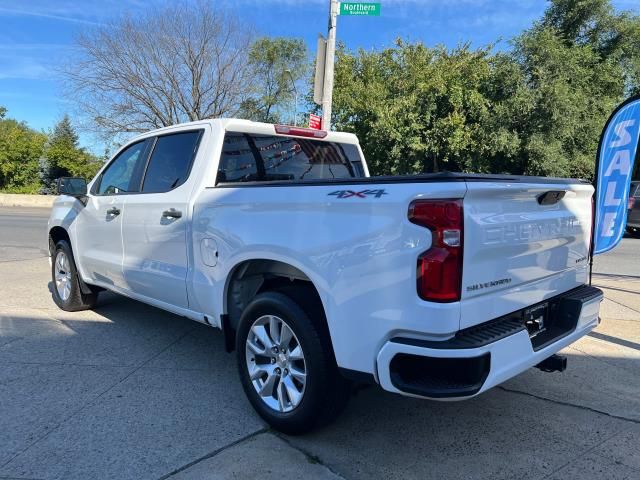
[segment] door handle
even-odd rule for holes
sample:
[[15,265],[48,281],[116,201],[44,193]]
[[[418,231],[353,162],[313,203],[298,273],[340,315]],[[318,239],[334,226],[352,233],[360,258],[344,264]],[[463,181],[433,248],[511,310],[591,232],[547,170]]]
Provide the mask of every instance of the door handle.
[[174,219],[181,218],[182,216],[182,212],[173,208],[164,211],[162,215],[165,218]]
[[108,209],[106,213],[110,216],[116,216],[120,214],[122,212],[117,207],[113,207],[109,209]]

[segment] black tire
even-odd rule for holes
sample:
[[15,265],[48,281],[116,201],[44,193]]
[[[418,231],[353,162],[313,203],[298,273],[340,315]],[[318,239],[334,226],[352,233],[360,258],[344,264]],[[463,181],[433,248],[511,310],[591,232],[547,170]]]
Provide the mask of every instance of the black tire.
[[[90,309],[94,307],[97,301],[98,293],[90,287],[85,284],[83,287],[91,293],[83,293],[81,286],[81,279],[79,278],[71,248],[68,242],[64,240],[58,241],[52,254],[52,292],[53,300],[60,309],[67,311],[78,311]],[[57,287],[56,279],[57,259],[63,253],[68,261],[70,277],[68,281],[69,287],[69,294],[67,298],[63,299],[60,294]]]
[[627,227],[626,230],[627,234],[635,238],[640,238],[640,231],[639,229]]
[[[287,289],[261,293],[247,306],[239,322],[236,339],[236,348],[238,368],[242,385],[247,396],[257,413],[273,428],[287,434],[297,435],[325,425],[337,417],[345,407],[350,395],[350,383],[340,375],[335,360],[322,310],[316,305],[312,295],[305,295],[305,289]],[[274,315],[282,319],[292,330],[304,353],[306,372],[306,381],[302,398],[294,409],[285,413],[270,407],[259,395],[250,378],[246,348],[246,344],[251,328],[256,320],[266,315]]]

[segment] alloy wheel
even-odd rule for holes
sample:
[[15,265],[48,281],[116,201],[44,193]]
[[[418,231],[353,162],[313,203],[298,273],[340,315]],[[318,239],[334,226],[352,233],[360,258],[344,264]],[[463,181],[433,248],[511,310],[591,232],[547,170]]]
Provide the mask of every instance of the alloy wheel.
[[305,390],[307,371],[306,363],[302,347],[291,327],[280,317],[273,315],[265,315],[260,317],[254,322],[249,331],[246,342],[246,365],[252,385],[263,402],[272,409],[284,413],[289,412],[296,408],[302,400]]
[[71,291],[71,268],[69,259],[65,252],[61,251],[57,254],[55,261],[55,287],[60,298],[65,301],[70,297]]

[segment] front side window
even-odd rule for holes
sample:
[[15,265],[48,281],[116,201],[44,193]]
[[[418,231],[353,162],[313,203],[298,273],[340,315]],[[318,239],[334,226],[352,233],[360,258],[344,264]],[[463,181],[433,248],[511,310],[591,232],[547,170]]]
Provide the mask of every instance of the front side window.
[[145,153],[148,142],[147,140],[143,140],[132,145],[124,149],[110,164],[102,173],[99,182],[96,192],[99,195],[112,195],[124,193],[129,193],[138,191],[143,168],[144,168]]
[[355,145],[300,138],[228,132],[226,133],[217,182],[278,181],[357,178],[363,177],[364,173],[359,152]]
[[143,193],[158,193],[167,192],[184,183],[188,177],[194,157],[197,151],[202,131],[198,130],[161,136],[157,140],[149,161],[142,190]]

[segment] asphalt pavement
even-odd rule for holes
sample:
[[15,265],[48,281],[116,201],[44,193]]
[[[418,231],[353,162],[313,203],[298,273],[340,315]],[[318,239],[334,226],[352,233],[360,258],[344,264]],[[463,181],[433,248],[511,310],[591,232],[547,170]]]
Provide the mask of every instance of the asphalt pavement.
[[222,335],[216,330],[112,294],[102,294],[94,311],[71,313],[59,311],[51,301],[49,268],[46,256],[46,210],[0,208],[0,479],[201,479],[252,478],[285,480],[297,478],[534,479],[640,479],[640,278],[639,239],[627,238],[617,250],[597,258],[595,283],[605,291],[601,324],[593,333],[566,349],[568,371],[549,374],[533,369],[470,401],[442,403],[405,398],[371,388],[358,392],[340,419],[326,428],[301,437],[284,436],[270,430],[252,410],[239,385],[234,357],[224,353]]
[[0,262],[23,260],[46,256],[47,236],[46,232],[49,209],[39,208],[16,208],[0,207]]
[[594,259],[594,273],[606,275],[620,275],[640,277],[640,239],[631,237],[627,235],[622,240],[620,244],[613,250],[604,254],[595,256]]

